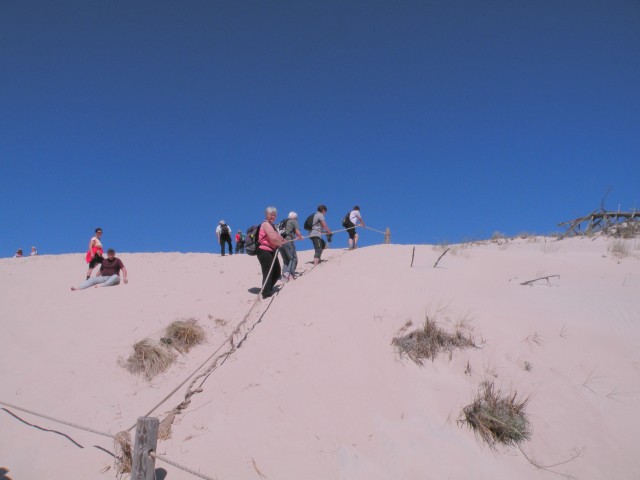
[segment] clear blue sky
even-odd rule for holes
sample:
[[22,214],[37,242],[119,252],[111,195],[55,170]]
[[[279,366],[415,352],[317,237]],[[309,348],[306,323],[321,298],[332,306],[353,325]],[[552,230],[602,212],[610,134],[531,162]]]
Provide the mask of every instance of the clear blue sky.
[[[320,202],[328,205],[328,224],[337,230],[341,215],[358,203],[366,222],[378,230],[390,226],[394,243],[432,243],[489,237],[496,229],[507,234],[557,232],[556,223],[596,210],[609,187],[608,208],[640,208],[640,1],[634,0],[311,1],[22,0],[0,2],[0,209],[0,257],[36,245],[41,253],[84,252],[96,226],[104,228],[103,244],[122,252],[163,251],[218,252],[213,231],[220,218],[243,230],[262,219],[265,206],[276,205],[281,216],[295,209],[303,220]],[[365,230],[362,245],[380,243],[381,235]]]

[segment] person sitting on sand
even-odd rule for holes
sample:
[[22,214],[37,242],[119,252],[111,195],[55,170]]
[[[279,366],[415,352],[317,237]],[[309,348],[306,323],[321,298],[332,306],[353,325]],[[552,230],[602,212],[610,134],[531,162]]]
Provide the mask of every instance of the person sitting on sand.
[[22,249],[19,249],[16,251],[16,255],[15,253],[14,258],[18,258],[23,257],[23,253]]
[[101,264],[103,260],[103,249],[101,241],[102,229],[98,227],[95,230],[95,235],[91,238],[86,256],[86,261],[89,265],[86,277],[87,281],[89,279],[94,268],[97,264]]
[[120,284],[120,271],[122,271],[122,276],[124,284],[128,284],[127,271],[121,260],[115,256],[115,252],[113,249],[109,249],[107,253],[107,259],[103,260],[100,269],[99,275],[88,279],[77,288],[71,287],[72,291],[80,290],[95,286],[102,284],[102,287],[113,286]]

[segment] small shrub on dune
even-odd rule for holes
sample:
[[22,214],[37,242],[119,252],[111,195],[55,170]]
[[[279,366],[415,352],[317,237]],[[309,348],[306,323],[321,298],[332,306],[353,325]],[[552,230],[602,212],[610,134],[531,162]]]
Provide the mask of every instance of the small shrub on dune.
[[175,353],[166,348],[162,344],[156,343],[149,339],[145,339],[133,345],[134,353],[126,360],[125,367],[129,372],[136,374],[142,374],[149,380],[165,370],[172,364],[175,359]]
[[187,352],[194,346],[204,342],[206,335],[203,329],[197,323],[196,319],[191,318],[186,320],[178,320],[171,323],[166,330],[166,337],[162,341],[174,347],[179,351],[183,353]]
[[615,256],[620,257],[625,257],[629,256],[630,252],[630,248],[628,244],[627,244],[625,240],[615,240],[608,246],[608,250]]
[[424,325],[422,328],[409,333],[403,336],[394,338],[392,343],[401,355],[405,355],[419,365],[423,365],[423,359],[430,359],[433,361],[440,352],[448,352],[451,359],[453,349],[475,347],[473,340],[469,337],[465,335],[461,328],[457,328],[454,334],[450,334],[438,326],[436,322],[427,317]]
[[467,424],[481,440],[493,449],[497,444],[517,446],[521,442],[530,438],[529,422],[524,411],[530,398],[518,399],[517,392],[508,395],[497,389],[492,381],[485,381],[481,385],[474,401],[463,409],[464,417],[457,422]]

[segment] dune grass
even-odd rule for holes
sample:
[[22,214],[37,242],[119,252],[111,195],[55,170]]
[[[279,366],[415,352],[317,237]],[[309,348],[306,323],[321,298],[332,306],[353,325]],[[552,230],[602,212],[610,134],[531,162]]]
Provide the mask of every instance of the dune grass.
[[143,375],[149,380],[166,370],[175,360],[175,353],[164,346],[149,339],[144,339],[133,345],[134,353],[125,361],[125,367],[130,373]]
[[423,365],[423,359],[429,359],[433,361],[440,352],[448,352],[450,359],[454,349],[461,349],[475,346],[472,338],[463,331],[463,323],[459,324],[453,334],[447,332],[436,324],[436,322],[427,316],[423,327],[402,336],[393,338],[392,342],[401,356],[405,355],[417,364]]
[[206,335],[202,327],[198,325],[197,320],[193,318],[190,318],[185,320],[177,320],[173,322],[167,327],[165,337],[162,339],[163,343],[170,345],[182,353],[186,353],[193,347],[205,341]]
[[496,388],[493,381],[483,381],[478,392],[472,403],[463,409],[464,418],[458,421],[465,424],[471,428],[480,440],[493,449],[499,444],[516,446],[523,441],[529,439],[531,434],[528,420],[525,411],[529,398],[518,398],[517,392],[507,394]]

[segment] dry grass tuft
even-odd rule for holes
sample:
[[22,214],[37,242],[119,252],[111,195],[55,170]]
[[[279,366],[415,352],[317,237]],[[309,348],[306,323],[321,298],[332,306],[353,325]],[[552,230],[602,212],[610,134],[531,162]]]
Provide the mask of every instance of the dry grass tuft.
[[203,329],[198,324],[196,319],[192,318],[184,320],[178,320],[171,323],[166,330],[166,337],[162,339],[164,342],[169,344],[182,353],[186,353],[194,346],[204,342],[206,335]]
[[626,241],[622,239],[618,239],[609,244],[608,249],[613,255],[621,258],[630,256],[630,246]]
[[175,353],[171,351],[161,344],[155,343],[149,339],[145,339],[133,345],[134,353],[126,360],[125,367],[129,372],[136,374],[142,374],[149,380],[165,370],[172,364],[175,359]]
[[493,449],[497,444],[508,445],[517,445],[521,442],[530,438],[531,433],[525,411],[529,398],[517,399],[517,392],[507,395],[495,387],[493,381],[483,381],[474,401],[463,409],[464,417],[457,422],[467,424],[482,441]]
[[476,347],[472,338],[464,333],[464,322],[457,326],[454,334],[447,333],[441,328],[437,326],[436,322],[427,317],[423,327],[407,334],[393,339],[392,343],[401,355],[405,355],[419,365],[423,365],[423,359],[430,359],[433,361],[439,352],[448,352],[450,359],[455,348],[463,348]]

